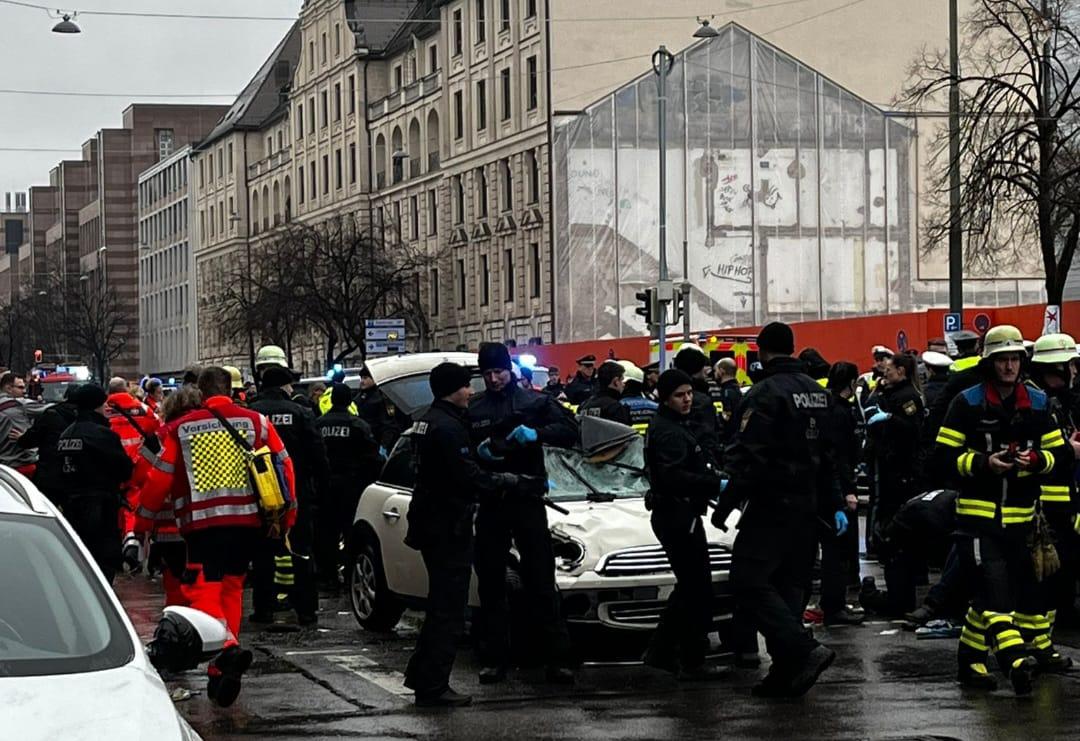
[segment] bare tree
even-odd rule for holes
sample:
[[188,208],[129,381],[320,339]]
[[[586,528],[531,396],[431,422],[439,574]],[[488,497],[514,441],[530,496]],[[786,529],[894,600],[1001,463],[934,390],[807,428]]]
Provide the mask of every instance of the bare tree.
[[71,351],[82,355],[88,360],[97,377],[103,380],[107,378],[111,362],[120,356],[127,346],[130,336],[138,330],[123,312],[115,288],[102,284],[91,277],[64,279],[54,276],[50,292],[63,297],[64,336]]
[[290,256],[293,283],[287,287],[298,316],[325,339],[325,356],[328,367],[352,354],[365,355],[365,334],[364,319],[407,312],[415,324],[417,315],[424,312],[418,301],[411,300],[417,276],[437,258],[417,247],[395,240],[389,243],[375,232],[365,230],[354,216],[338,216],[315,225],[291,223],[266,247],[278,254]]
[[[1031,242],[1038,242],[1049,303],[1059,305],[1080,234],[1080,41],[1074,0],[979,0],[963,24],[961,68],[958,78],[961,94],[960,166],[962,183],[960,220],[966,234],[965,265],[972,273],[988,275],[1032,257]],[[947,53],[923,51],[912,67],[910,80],[901,102],[916,108],[939,107],[952,81]],[[925,249],[934,251],[947,241],[951,217],[948,210],[948,133],[943,131],[932,143],[932,207],[925,233]]]

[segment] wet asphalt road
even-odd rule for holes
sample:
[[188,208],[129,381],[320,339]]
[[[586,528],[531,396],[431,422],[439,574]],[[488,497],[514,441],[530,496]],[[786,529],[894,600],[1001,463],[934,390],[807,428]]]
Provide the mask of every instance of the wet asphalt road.
[[[214,708],[204,696],[204,674],[193,671],[171,685],[198,691],[177,707],[205,739],[381,739],[424,738],[497,739],[520,738],[583,739],[971,739],[1075,739],[1080,736],[1080,675],[1042,678],[1032,697],[1019,699],[1004,689],[988,695],[964,690],[955,684],[955,640],[919,640],[896,624],[877,622],[854,628],[816,629],[820,639],[838,651],[838,660],[804,699],[769,702],[750,698],[749,690],[766,669],[736,671],[727,680],[706,685],[680,684],[667,675],[638,665],[584,665],[573,688],[546,686],[540,670],[520,670],[502,685],[479,687],[471,651],[462,648],[452,681],[457,690],[475,695],[473,707],[454,711],[414,708],[411,694],[401,685],[404,668],[415,641],[419,620],[408,613],[391,636],[368,633],[357,627],[344,598],[322,598],[319,628],[293,632],[257,631],[245,625],[241,638],[257,655],[237,703],[229,709]],[[158,585],[141,576],[118,578],[116,588],[141,635],[150,636],[162,601]],[[1061,632],[1057,640],[1063,652],[1080,661],[1080,633]]]

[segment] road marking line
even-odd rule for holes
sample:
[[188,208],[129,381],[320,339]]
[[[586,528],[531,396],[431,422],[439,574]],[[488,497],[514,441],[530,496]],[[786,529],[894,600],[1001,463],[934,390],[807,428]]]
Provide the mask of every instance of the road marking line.
[[392,695],[402,698],[413,695],[413,691],[404,686],[405,677],[402,673],[385,668],[370,658],[359,655],[328,655],[326,659],[351,672],[382,689]]

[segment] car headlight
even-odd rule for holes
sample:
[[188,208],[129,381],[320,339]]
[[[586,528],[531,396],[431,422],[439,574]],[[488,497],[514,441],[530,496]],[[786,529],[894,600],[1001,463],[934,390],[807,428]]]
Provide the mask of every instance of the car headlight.
[[584,542],[560,532],[551,531],[556,568],[564,572],[572,572],[583,564],[586,554],[586,548]]

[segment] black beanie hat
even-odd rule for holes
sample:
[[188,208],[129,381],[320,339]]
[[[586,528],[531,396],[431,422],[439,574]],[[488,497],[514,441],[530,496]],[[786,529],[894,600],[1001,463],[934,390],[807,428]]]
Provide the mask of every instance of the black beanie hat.
[[661,402],[666,401],[681,385],[693,385],[690,376],[682,370],[678,369],[669,369],[661,374],[657,383],[657,389],[658,397]]
[[772,322],[763,327],[757,338],[757,343],[759,350],[782,355],[792,355],[794,351],[794,335],[790,326],[781,322]]
[[442,399],[454,393],[462,388],[470,385],[470,373],[465,367],[449,362],[445,362],[438,365],[432,370],[429,381],[432,392],[435,399]]
[[485,342],[480,345],[478,355],[478,362],[481,372],[494,369],[507,370],[512,370],[512,364],[510,354],[508,348],[504,345],[500,343],[495,343]]
[[292,373],[289,369],[279,366],[268,366],[263,370],[261,378],[263,386],[269,388],[276,388],[287,385],[292,383],[294,379]]
[[342,383],[333,385],[331,393],[331,401],[332,407],[347,407],[353,402],[353,391],[346,385]]
[[708,365],[708,358],[702,350],[692,347],[685,347],[676,354],[673,361],[673,367],[691,376],[695,375]]
[[108,396],[104,389],[99,385],[95,383],[89,383],[81,386],[72,394],[72,400],[79,410],[93,410],[98,408],[105,404]]

